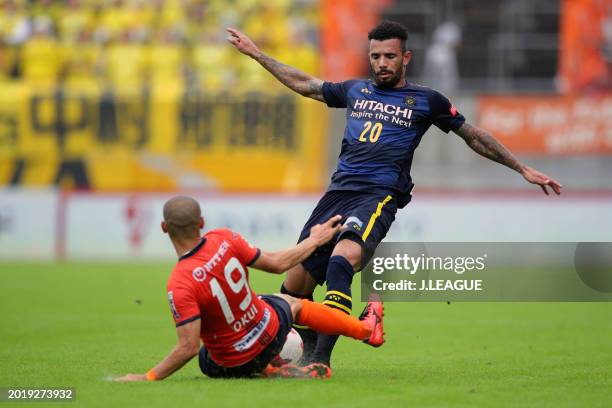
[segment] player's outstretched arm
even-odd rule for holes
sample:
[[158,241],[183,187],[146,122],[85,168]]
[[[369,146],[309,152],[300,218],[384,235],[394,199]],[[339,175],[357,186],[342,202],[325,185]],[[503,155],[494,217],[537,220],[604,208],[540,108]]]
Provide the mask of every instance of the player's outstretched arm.
[[177,344],[167,357],[145,374],[130,374],[117,378],[116,381],[124,382],[137,381],[147,381],[162,380],[181,368],[194,357],[199,353],[200,341],[200,334],[201,322],[199,318],[193,321],[177,327],[177,332],[178,340]]
[[323,81],[288,65],[281,63],[265,54],[258,48],[250,38],[241,32],[233,28],[226,28],[229,33],[228,41],[232,44],[242,53],[254,59],[286,86],[292,90],[304,96],[320,101],[324,101],[322,91]]
[[283,273],[292,267],[300,263],[313,253],[316,248],[330,241],[340,230],[341,226],[336,224],[343,218],[339,215],[336,215],[324,223],[315,225],[311,229],[310,236],[302,241],[297,245],[291,248],[285,250],[274,252],[262,252],[258,259],[250,266],[265,271],[278,274]]
[[518,172],[530,183],[539,185],[545,194],[549,194],[547,187],[551,188],[558,196],[561,192],[562,186],[559,182],[536,170],[522,163],[507,149],[498,141],[486,131],[480,128],[471,125],[466,122],[459,129],[454,132],[463,138],[470,148],[484,157],[502,164]]

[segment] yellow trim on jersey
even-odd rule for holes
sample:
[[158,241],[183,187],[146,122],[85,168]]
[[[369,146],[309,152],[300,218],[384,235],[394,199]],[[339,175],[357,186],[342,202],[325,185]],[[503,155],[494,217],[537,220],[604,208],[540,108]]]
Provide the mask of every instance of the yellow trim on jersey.
[[388,195],[383,201],[379,202],[376,210],[372,215],[367,225],[364,233],[362,236],[362,240],[365,242],[371,231],[377,218],[381,215],[382,209],[392,198],[392,196]]
[[327,300],[323,301],[323,304],[333,306],[338,308],[346,312],[346,313],[351,314],[351,309],[350,309],[344,305],[341,304],[333,301]]
[[302,329],[309,329],[309,326],[300,325],[295,323],[294,323],[291,325],[295,328]]
[[337,291],[331,290],[333,291],[328,291],[326,292],[326,296],[331,294],[333,295],[337,295],[344,298],[345,299],[352,302],[352,298],[344,293]]

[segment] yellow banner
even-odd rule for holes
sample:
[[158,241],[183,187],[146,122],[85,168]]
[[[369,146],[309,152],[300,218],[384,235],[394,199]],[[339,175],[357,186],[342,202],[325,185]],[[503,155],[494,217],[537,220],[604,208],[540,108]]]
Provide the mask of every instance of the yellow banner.
[[217,189],[225,191],[314,191],[322,188],[326,155],[327,111],[323,104],[289,94],[240,93],[211,94],[196,88],[187,88],[171,83],[151,88],[113,89],[90,83],[48,89],[20,84],[0,84],[0,184],[22,186],[59,186],[109,191],[124,190],[142,190]]

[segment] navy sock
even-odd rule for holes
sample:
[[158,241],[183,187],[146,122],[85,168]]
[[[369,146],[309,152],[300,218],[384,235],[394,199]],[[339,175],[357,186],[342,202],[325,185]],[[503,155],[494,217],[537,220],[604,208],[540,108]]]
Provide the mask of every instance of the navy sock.
[[[302,361],[309,361],[313,354],[317,341],[317,333],[311,329],[307,326],[303,326],[298,324],[294,322],[292,326],[300,335],[302,339],[304,347]],[[287,289],[283,283],[280,289],[281,294],[286,294],[293,297],[303,299],[307,299],[313,302],[313,294],[304,295],[291,292]]]
[[[346,258],[339,256],[331,256],[326,273],[327,290],[323,304],[340,310],[350,315],[352,310],[351,285],[354,273],[353,268]],[[328,335],[318,334],[317,343],[311,361],[318,362],[330,365],[332,351],[339,336],[337,335]]]

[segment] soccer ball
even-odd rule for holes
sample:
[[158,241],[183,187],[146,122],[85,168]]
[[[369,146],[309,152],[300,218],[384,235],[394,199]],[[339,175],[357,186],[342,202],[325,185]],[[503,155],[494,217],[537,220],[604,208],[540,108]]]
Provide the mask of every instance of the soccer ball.
[[302,338],[296,330],[292,328],[288,334],[283,348],[279,354],[280,359],[282,360],[284,364],[297,364],[303,354],[303,350],[304,348]]

